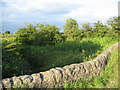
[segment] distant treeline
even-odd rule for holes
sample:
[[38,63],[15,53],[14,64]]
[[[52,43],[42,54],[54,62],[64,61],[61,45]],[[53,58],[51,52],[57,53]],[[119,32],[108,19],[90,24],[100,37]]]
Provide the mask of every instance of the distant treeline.
[[[49,45],[55,45],[56,43],[60,43],[66,41],[74,41],[81,40],[83,38],[88,37],[86,38],[93,37],[116,37],[118,33],[118,30],[120,30],[120,27],[118,27],[118,17],[113,17],[113,18],[108,19],[106,24],[104,24],[100,21],[93,23],[92,24],[88,23],[82,25],[82,28],[80,28],[76,20],[71,18],[67,19],[65,25],[64,23],[63,30],[64,30],[63,32],[59,32],[60,28],[58,28],[58,27],[54,25],[44,24],[38,24],[34,25],[30,24],[24,27],[19,29],[18,32],[16,32],[17,37],[16,40],[17,43],[25,45],[36,45],[40,46]],[[8,30],[6,33],[10,33]]]

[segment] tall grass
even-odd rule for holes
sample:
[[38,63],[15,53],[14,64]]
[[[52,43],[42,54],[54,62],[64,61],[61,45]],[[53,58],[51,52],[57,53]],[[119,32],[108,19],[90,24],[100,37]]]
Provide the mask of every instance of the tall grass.
[[[117,38],[109,38],[103,37],[105,38],[84,38],[83,40],[79,41],[66,42],[59,44],[57,44],[53,46],[25,46],[18,48],[17,49],[16,43],[15,43],[11,41],[9,42],[7,41],[3,50],[3,57],[5,61],[2,62],[4,62],[3,69],[4,73],[3,77],[11,77],[14,75],[19,76],[17,75],[23,74],[21,75],[28,74],[43,71],[48,70],[55,67],[62,67],[66,65],[69,65],[74,63],[78,63],[90,60],[93,60],[96,56],[102,52],[108,47],[113,44],[117,42]],[[26,63],[24,64],[19,65],[19,62],[16,61],[20,61],[20,63]],[[10,68],[11,67],[12,64],[15,67]],[[18,70],[15,68],[19,68],[19,72],[18,74]],[[6,67],[10,67],[8,68]]]
[[[93,60],[96,56],[102,52],[108,47],[118,41],[116,40],[118,39],[113,38],[115,39],[109,38],[86,38],[81,41],[77,42],[73,41],[74,42],[66,42],[59,44],[58,44],[54,46],[41,46],[43,47],[35,46],[27,46],[23,48],[22,47],[21,53],[22,53],[24,58],[30,63],[31,63],[31,68],[32,66],[33,71],[37,72],[47,70],[54,67],[60,67],[74,63],[78,63],[90,60]],[[39,68],[36,68],[37,67]]]

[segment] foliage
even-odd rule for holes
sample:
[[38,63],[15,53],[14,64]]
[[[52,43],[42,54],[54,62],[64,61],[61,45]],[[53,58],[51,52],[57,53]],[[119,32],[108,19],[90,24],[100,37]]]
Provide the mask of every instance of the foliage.
[[16,45],[12,42],[9,42],[5,40],[3,40],[2,43],[2,69],[3,73],[2,71],[2,77],[5,78],[13,76],[17,76],[22,74],[25,69],[26,72],[29,68],[29,64],[26,62],[27,61],[23,59],[21,55],[18,51],[17,48],[16,49],[14,45]]
[[95,31],[104,30],[109,30],[108,26],[103,24],[101,24],[103,23],[99,21],[95,23],[94,24],[93,30]]
[[119,21],[120,23],[119,19],[120,17],[111,17],[113,18],[109,18],[107,21],[107,24],[112,27],[113,30],[120,30],[120,28],[118,24]]
[[110,29],[107,25],[101,24],[103,23],[99,21],[95,23],[94,22],[93,29],[94,33],[93,31],[95,37],[103,37],[107,34],[105,33],[108,33]]
[[19,29],[19,31],[15,34],[17,35],[16,40],[16,42],[21,44],[25,45],[29,44],[27,45],[31,45],[35,38],[34,34],[36,33],[36,29],[35,26],[34,26],[31,24],[28,25],[23,28]]
[[28,74],[28,70],[30,70],[28,62],[19,56],[20,57],[16,57],[13,55],[9,55],[9,58],[8,59],[4,59],[4,61],[2,63],[3,66],[1,67],[3,67],[2,72],[2,74],[3,78],[7,78],[13,76],[17,76],[23,74],[21,75],[26,74]]
[[92,25],[91,27],[90,23],[85,23],[87,24],[82,24],[82,26],[83,30],[88,31],[92,31]]
[[63,38],[64,39],[62,35],[59,31],[59,28],[58,27],[54,25],[38,24],[36,26],[29,24],[31,25],[27,25],[26,27],[19,29],[20,30],[16,33],[17,35],[16,41],[21,44],[24,45],[37,45],[41,46],[46,45],[53,45],[57,43],[63,42]]
[[10,34],[10,31],[6,31],[5,34]]
[[65,35],[67,41],[74,41],[74,39],[80,34],[78,34],[80,29],[79,28],[77,21],[71,18],[69,18],[68,20],[67,18],[65,25],[63,27],[64,31],[64,35]]
[[63,42],[63,38],[64,39],[62,35],[63,34],[59,32],[59,28],[57,26],[53,25],[48,25],[38,24],[37,27],[37,32],[35,36],[36,37],[33,43],[33,45],[41,45],[39,46],[46,45],[56,45],[54,44],[59,43]]

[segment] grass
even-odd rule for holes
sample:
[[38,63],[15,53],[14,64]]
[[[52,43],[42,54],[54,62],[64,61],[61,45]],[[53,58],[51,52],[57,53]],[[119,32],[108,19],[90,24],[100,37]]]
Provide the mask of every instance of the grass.
[[77,80],[76,82],[72,83],[66,83],[64,87],[65,88],[118,88],[118,48],[117,48],[113,51],[112,52],[112,53],[109,58],[109,61],[106,67],[104,73],[103,71],[99,77],[95,77],[90,79],[85,79]]
[[[15,76],[34,73],[36,72],[45,71],[55,67],[62,67],[66,65],[69,65],[74,63],[78,63],[90,60],[93,60],[95,57],[106,49],[113,44],[117,42],[117,38],[109,38],[106,37],[102,38],[86,38],[78,42],[73,41],[71,42],[66,42],[59,44],[54,45],[56,46],[24,46],[19,49],[14,47],[17,45],[15,43],[11,41],[9,42],[7,41],[8,44],[3,48],[5,48],[5,52],[3,54],[4,58],[8,61],[3,62],[4,66],[3,64],[4,69],[3,67],[4,74],[3,77],[11,77],[15,75]],[[11,67],[12,64],[12,69]],[[6,58],[7,56],[7,60]],[[22,64],[19,64],[20,63]]]
[[9,41],[10,40],[14,40],[16,36],[15,34],[4,34],[0,33],[0,40],[5,40]]
[[[31,63],[30,66],[32,67],[32,71],[37,72],[48,70],[55,67],[62,67],[66,65],[69,65],[74,63],[78,63],[90,60],[93,60],[96,56],[102,52],[110,46],[116,42],[117,42],[117,39],[113,38],[108,38],[104,37],[106,38],[88,38],[81,40],[83,41],[77,42],[65,42],[61,44],[58,44],[54,46],[41,46],[43,47],[35,46],[27,46],[23,48],[22,48],[21,52],[23,56],[25,59],[26,60],[30,63]],[[39,68],[36,68],[37,67]]]

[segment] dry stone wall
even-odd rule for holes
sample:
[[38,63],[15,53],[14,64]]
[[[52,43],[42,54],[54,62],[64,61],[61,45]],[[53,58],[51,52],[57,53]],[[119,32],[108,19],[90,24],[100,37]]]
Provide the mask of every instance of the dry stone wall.
[[89,61],[77,64],[73,64],[62,67],[63,68],[59,67],[53,68],[47,71],[43,72],[35,73],[31,75],[27,75],[15,77],[3,79],[2,82],[2,83],[1,87],[4,88],[21,88],[19,87],[28,88],[48,88],[57,87],[61,87],[67,82],[71,82],[81,78],[88,78],[98,76],[102,70],[104,70],[105,67],[109,59],[108,58],[109,55],[113,49],[119,45],[120,45],[120,41],[119,43],[117,43],[113,45],[106,50],[101,54],[96,57],[93,61]]

